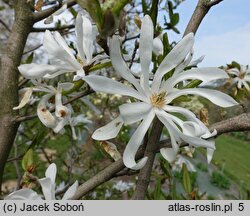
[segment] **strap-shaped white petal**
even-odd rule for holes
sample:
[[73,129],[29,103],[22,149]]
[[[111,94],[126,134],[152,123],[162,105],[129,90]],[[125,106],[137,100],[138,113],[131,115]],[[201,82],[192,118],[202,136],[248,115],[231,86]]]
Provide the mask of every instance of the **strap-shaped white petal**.
[[42,188],[43,193],[45,198],[45,200],[55,200],[55,184],[56,183],[52,182],[51,178],[41,178],[43,179],[39,179],[39,182]]
[[120,47],[120,41],[118,37],[117,36],[113,36],[113,38],[109,40],[110,44],[110,55],[112,63],[113,66],[117,73],[122,77],[132,84],[140,93],[145,94],[142,92],[144,92],[140,84],[135,78],[132,74],[126,63],[122,57]]
[[135,102],[133,103],[127,103],[120,106],[119,105],[119,110],[122,118],[125,124],[131,124],[139,121],[143,119],[148,113],[152,108],[153,107],[149,104],[144,102]]
[[[67,62],[70,66],[76,70],[82,69],[80,63],[78,63],[73,54],[68,46],[65,41],[59,33],[55,32],[54,38],[50,31],[47,30],[45,33],[44,38],[44,46],[49,55],[49,59],[53,61],[53,63],[63,64],[61,63],[63,62]],[[59,62],[57,61],[60,60]]]
[[77,45],[77,49],[82,60],[87,64],[91,61],[94,47],[93,43],[94,37],[94,33],[92,24],[90,20],[82,14],[78,13],[76,20],[76,29]]
[[210,141],[204,140],[198,137],[185,135],[176,125],[173,121],[173,119],[169,118],[169,116],[165,111],[161,110],[157,110],[156,113],[157,116],[162,123],[166,126],[169,131],[170,135],[172,134],[170,133],[174,133],[175,139],[178,135],[181,139],[181,140],[195,147],[203,147],[208,148],[215,149],[215,146],[213,141]]
[[195,88],[191,89],[191,88],[189,89],[177,90],[168,94],[166,97],[166,103],[169,103],[174,99],[180,96],[184,95],[188,95],[188,94],[201,96],[209,100],[213,103],[219,106],[224,107],[229,107],[234,106],[239,104],[231,97],[219,91],[211,89]]
[[76,182],[70,187],[68,189],[65,193],[62,199],[62,200],[66,200],[69,199],[74,196],[77,190],[79,183],[78,185],[78,181],[74,181]]
[[32,63],[30,64],[23,64],[18,67],[18,68],[20,72],[25,78],[30,79],[36,79],[41,78],[47,74],[52,74],[57,72],[61,70],[62,69],[58,66],[54,65],[40,64]]
[[194,34],[192,33],[190,33],[183,38],[170,52],[164,59],[161,63],[159,67],[156,72],[153,82],[152,87],[152,91],[154,92],[158,92],[163,76],[174,68],[182,62],[190,51],[191,51],[194,43]]
[[96,91],[99,92],[103,92],[113,94],[117,94],[126,96],[130,96],[140,100],[145,101],[146,99],[144,95],[139,94],[139,92],[127,86],[112,79],[101,76],[94,75],[90,75],[83,78],[90,86],[92,88]]
[[96,140],[108,140],[116,137],[118,134],[124,122],[123,121],[121,117],[122,116],[119,116],[112,121],[106,125],[98,129],[92,134],[92,138]]
[[50,178],[52,182],[56,183],[55,182],[57,170],[56,164],[55,163],[51,163],[53,164],[50,164],[48,168],[46,169],[45,176],[46,178]]
[[33,88],[26,88],[19,90],[19,94],[21,91],[25,91],[23,96],[18,106],[13,108],[13,110],[15,110],[23,108],[29,101],[33,91]]
[[149,69],[151,62],[153,47],[153,43],[154,29],[152,21],[149,15],[145,15],[143,19],[142,20],[141,31],[140,36],[139,53],[141,66],[142,84],[143,87],[146,92],[149,92]]
[[[194,130],[192,130],[196,136],[202,136],[208,137],[212,136],[212,135],[209,130],[204,124],[204,123],[199,120],[195,115],[195,114],[185,108],[174,106],[167,105],[163,107],[164,110],[168,112],[174,112],[179,113],[184,116],[187,120],[188,121],[184,122],[183,127],[184,130],[186,129],[188,130],[186,131],[182,131],[185,133],[186,132],[191,132],[189,131],[188,131],[189,128]],[[191,127],[193,128],[190,128]]]
[[134,133],[131,138],[125,149],[123,156],[123,161],[126,167],[136,170],[140,169],[146,164],[147,158],[147,157],[142,158],[138,163],[136,163],[135,158],[136,153],[142,143],[144,137],[152,122],[154,118],[155,114],[153,110],[151,110],[145,117],[141,124],[139,126]]
[[197,79],[202,81],[205,83],[209,82],[213,80],[221,79],[225,79],[228,78],[228,74],[223,70],[218,68],[210,67],[206,67],[208,68],[197,68],[182,72],[175,76],[175,75],[164,82],[161,89],[163,91],[168,91],[172,89],[175,85],[182,81],[188,80],[192,79],[191,80]]
[[53,128],[56,126],[56,120],[55,118],[48,109],[47,110],[46,104],[48,101],[53,95],[54,94],[48,94],[44,96],[43,96],[38,104],[37,109],[37,114],[40,120],[46,127]]
[[26,189],[22,189],[15,191],[4,198],[6,200],[42,200],[40,196],[34,191],[30,189],[24,188]]

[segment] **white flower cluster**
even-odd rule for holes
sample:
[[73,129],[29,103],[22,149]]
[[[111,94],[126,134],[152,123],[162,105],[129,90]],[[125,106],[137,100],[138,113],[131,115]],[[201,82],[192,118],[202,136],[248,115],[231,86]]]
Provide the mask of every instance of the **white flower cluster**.
[[[41,122],[48,128],[52,128],[55,133],[64,133],[64,125],[70,125],[72,129],[73,138],[76,139],[76,136],[74,127],[79,123],[89,123],[89,120],[82,115],[75,117],[71,117],[73,110],[71,105],[64,106],[62,102],[62,92],[70,90],[75,85],[69,82],[61,83],[59,82],[56,88],[50,85],[43,83],[41,79],[51,79],[68,72],[75,72],[74,81],[79,80],[85,76],[84,67],[95,63],[101,56],[92,57],[94,48],[94,41],[97,33],[96,29],[88,18],[79,13],[76,19],[77,57],[76,57],[63,38],[57,31],[53,34],[48,30],[45,32],[43,46],[48,54],[49,60],[49,64],[38,64],[34,63],[28,64],[23,64],[18,67],[19,71],[26,79],[30,79],[34,85],[34,87],[26,88],[20,90],[20,93],[25,93],[19,105],[13,109],[19,109],[25,106],[30,100],[33,92],[42,92],[46,93],[39,102],[37,108],[37,114]],[[50,112],[49,105],[51,106],[50,99],[55,96],[55,113]]]
[[240,89],[244,88],[244,86],[249,93],[250,91],[250,86],[249,88],[250,78],[250,70],[249,66],[240,65],[240,68],[231,68],[226,71],[232,76],[233,83],[231,84],[236,84],[237,88]]

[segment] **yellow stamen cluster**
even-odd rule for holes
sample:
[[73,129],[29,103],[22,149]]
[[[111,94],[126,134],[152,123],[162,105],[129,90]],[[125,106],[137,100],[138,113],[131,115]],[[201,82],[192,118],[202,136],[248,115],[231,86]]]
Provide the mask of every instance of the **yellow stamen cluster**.
[[78,55],[77,57],[77,61],[83,66],[84,66],[84,62]]
[[244,72],[240,72],[239,77],[240,79],[244,79],[245,75],[245,73]]
[[153,93],[151,97],[150,98],[150,99],[152,106],[159,108],[161,108],[166,104],[166,100],[165,98],[167,94],[166,92],[162,92],[158,94],[157,93]]

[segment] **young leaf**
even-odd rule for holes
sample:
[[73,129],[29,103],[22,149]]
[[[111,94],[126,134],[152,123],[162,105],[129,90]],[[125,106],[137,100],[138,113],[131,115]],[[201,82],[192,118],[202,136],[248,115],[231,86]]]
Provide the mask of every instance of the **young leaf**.
[[164,52],[163,57],[164,57],[171,51],[171,47],[169,42],[168,35],[167,33],[164,33],[163,38]]
[[183,177],[182,182],[184,189],[187,194],[190,194],[192,191],[192,187],[190,178],[188,170],[186,164],[183,164],[182,169],[182,173]]
[[24,156],[22,160],[22,168],[26,171],[30,165],[31,166],[33,163],[33,150],[31,149],[29,149]]
[[179,14],[178,13],[174,13],[170,18],[170,22],[172,26],[174,26],[178,24],[179,20]]
[[153,0],[152,3],[152,4],[150,12],[150,16],[153,22],[154,27],[156,28],[157,21],[158,11],[158,6],[159,0]]
[[157,181],[154,193],[154,200],[160,200],[161,198],[161,179],[159,178],[158,177]]
[[72,15],[76,18],[77,16],[77,11],[72,7],[70,7],[69,10]]
[[26,64],[28,64],[32,63],[34,55],[34,52],[32,52],[27,58],[25,61]]

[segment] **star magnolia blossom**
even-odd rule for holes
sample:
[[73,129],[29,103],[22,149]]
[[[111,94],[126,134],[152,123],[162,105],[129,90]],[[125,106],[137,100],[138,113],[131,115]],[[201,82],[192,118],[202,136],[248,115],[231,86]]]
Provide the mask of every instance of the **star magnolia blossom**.
[[[33,83],[37,83],[35,87],[27,88],[25,88],[26,91],[19,105],[19,106],[13,108],[14,110],[19,109],[25,106],[29,101],[33,91],[38,92],[44,92],[48,93],[44,95],[39,102],[37,108],[37,114],[40,120],[46,127],[51,128],[52,128],[55,133],[59,133],[57,132],[63,133],[64,131],[63,129],[66,124],[72,124],[71,115],[72,112],[70,108],[67,107],[62,104],[62,90],[68,90],[72,88],[74,84],[70,83],[58,83],[58,85],[57,89],[52,86],[48,85],[48,86],[44,84],[33,81]],[[55,97],[55,115],[51,113],[47,107],[49,103],[49,101],[54,95]],[[74,125],[75,126],[77,124],[73,124],[72,126]]]
[[[188,80],[197,79],[205,83],[213,80],[227,78],[229,77],[223,70],[216,68],[199,68],[184,71],[184,68],[190,63],[192,55],[192,49],[194,42],[194,35],[191,33],[184,37],[172,50],[164,59],[158,68],[152,82],[149,81],[150,66],[153,47],[153,25],[150,17],[146,15],[143,19],[141,28],[139,52],[141,67],[141,77],[140,82],[134,77],[122,57],[119,40],[116,36],[110,40],[110,54],[113,67],[119,75],[132,84],[134,88],[125,85],[112,79],[95,75],[90,75],[83,78],[95,91],[129,96],[139,100],[136,102],[123,104],[119,107],[120,115],[107,125],[98,129],[93,133],[92,138],[98,140],[106,140],[116,137],[123,124],[131,124],[142,120],[142,121],[132,136],[124,151],[123,158],[124,163],[127,167],[135,170],[143,167],[148,159],[145,157],[136,164],[135,157],[136,153],[141,143],[155,116],[164,124],[168,131],[172,144],[172,148],[162,148],[160,151],[164,158],[171,162],[175,160],[179,148],[179,144],[183,141],[194,147],[203,147],[207,148],[207,157],[210,162],[215,147],[214,142],[205,140],[216,133],[211,134],[207,127],[190,111],[181,107],[171,105],[172,101],[180,96],[192,94],[204,97],[216,104],[222,107],[229,107],[238,104],[234,99],[227,95],[218,91],[204,88],[199,88],[177,89],[178,83]],[[165,81],[162,77],[175,68],[173,76]],[[180,114],[187,120],[182,120],[173,114],[176,113]]]
[[92,58],[94,47],[94,42],[97,32],[94,26],[92,26],[91,22],[88,18],[84,16],[79,13],[76,19],[76,31],[77,47],[78,55],[76,59],[74,54],[65,41],[61,35],[56,31],[53,36],[49,30],[45,32],[43,45],[48,54],[50,64],[38,64],[34,63],[28,64],[23,64],[18,67],[19,71],[24,77],[28,79],[49,78],[53,78],[61,74],[68,72],[74,72],[78,73],[74,76],[74,80],[78,80],[85,76],[85,72],[83,68],[84,67],[93,63],[100,58],[100,56]]
[[242,89],[240,88],[245,87],[250,93],[250,88],[248,82],[250,82],[250,68],[246,66],[241,65],[240,67],[240,71],[238,68],[234,68],[227,70],[228,73],[234,76],[233,81],[233,83],[236,83],[238,88],[238,89]]
[[[42,188],[43,193],[45,200],[54,200],[56,199],[55,195],[56,191],[56,185],[55,181],[56,177],[57,169],[56,165],[53,162],[47,169],[45,173],[45,178],[39,179],[39,182]],[[5,200],[42,200],[41,195],[38,195],[37,192],[36,192],[31,189],[21,189],[9,194],[6,198],[5,196]],[[74,196],[77,190],[78,186],[78,181],[75,181],[75,182],[65,193],[62,199],[63,200],[69,199]]]

